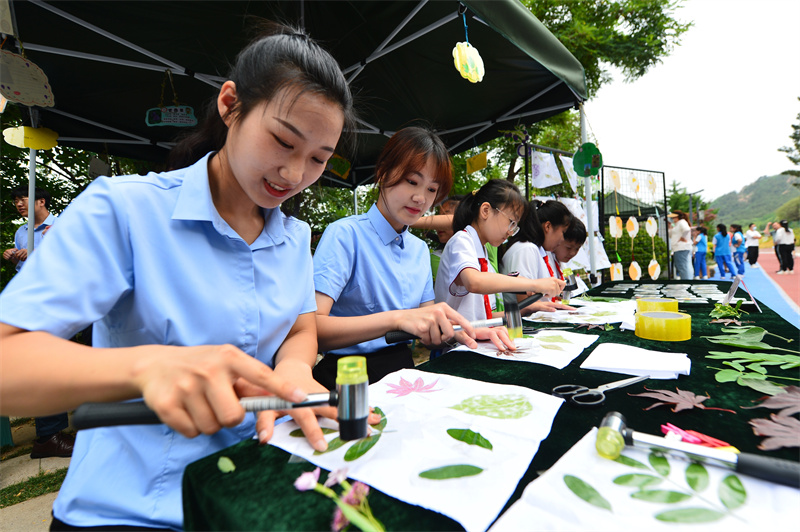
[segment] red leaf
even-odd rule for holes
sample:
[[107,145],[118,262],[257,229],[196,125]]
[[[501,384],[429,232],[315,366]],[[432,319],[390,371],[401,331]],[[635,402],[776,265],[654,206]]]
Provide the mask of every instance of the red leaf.
[[646,397],[658,400],[663,401],[652,405],[644,410],[649,410],[658,406],[667,405],[675,405],[672,411],[677,412],[694,408],[717,410],[725,411],[735,413],[734,411],[726,409],[704,406],[702,402],[710,398],[710,396],[697,395],[692,392],[676,389],[677,393],[667,390],[651,390],[644,387],[650,393],[634,394],[627,395],[638,397]]
[[745,408],[754,408],[763,407],[780,410],[777,415],[780,416],[790,416],[800,412],[800,387],[796,386],[786,386],[784,391],[768,398],[759,405],[752,407],[742,407]]
[[782,416],[774,414],[770,414],[770,419],[755,419],[748,422],[754,427],[753,431],[756,435],[763,436],[769,436],[759,445],[759,449],[767,451],[785,447],[800,447],[800,420],[790,416]]

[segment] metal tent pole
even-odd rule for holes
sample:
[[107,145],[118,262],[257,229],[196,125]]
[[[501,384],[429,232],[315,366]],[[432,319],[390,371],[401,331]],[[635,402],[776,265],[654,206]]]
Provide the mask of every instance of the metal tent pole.
[[[593,216],[592,201],[591,176],[584,176],[585,208],[587,216],[590,260],[590,284],[594,286],[597,279],[597,275],[595,251],[595,230]],[[583,103],[579,106],[580,116],[581,145],[586,144],[588,138],[586,124],[585,113]]]

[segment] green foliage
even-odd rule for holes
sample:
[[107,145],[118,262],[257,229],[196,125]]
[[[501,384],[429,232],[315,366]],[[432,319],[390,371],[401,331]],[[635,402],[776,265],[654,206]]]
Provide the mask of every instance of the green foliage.
[[552,0],[521,0],[532,12],[565,46],[578,59],[585,69],[587,86],[590,98],[594,96],[601,85],[611,79],[606,67],[612,65],[621,69],[627,82],[642,76],[669,54],[675,46],[679,45],[682,34],[691,27],[691,23],[683,24],[675,19],[678,3],[671,0],[623,0],[608,2],[596,2]]
[[[800,112],[797,116],[798,122],[792,125],[792,133],[790,136],[793,146],[785,146],[777,150],[787,154],[787,158],[796,166],[800,166]],[[783,173],[800,177],[800,171],[797,169],[793,169]],[[800,183],[795,183],[794,187],[800,187]]]
[[484,469],[468,464],[460,464],[456,465],[445,466],[424,471],[418,474],[420,477],[433,480],[440,480],[465,477],[477,475],[481,473]]
[[0,509],[49,493],[57,492],[60,488],[67,473],[67,467],[48,473],[41,471],[38,475],[20,483],[10,485],[0,490]]
[[[710,228],[718,215],[714,209],[709,208],[710,204],[706,201],[702,199],[702,195],[698,194],[692,194],[691,199],[692,225],[703,225]],[[677,182],[673,181],[667,193],[667,203],[671,211],[678,210],[688,213],[690,212],[690,195],[685,187],[678,188]],[[704,211],[703,219],[699,221],[698,211]]]
[[590,504],[602,509],[612,511],[611,505],[597,490],[587,483],[579,478],[571,475],[564,475],[563,479],[568,488],[577,496]]
[[720,221],[728,226],[732,223],[737,223],[745,227],[752,223],[756,223],[760,232],[766,223],[780,220],[777,210],[791,200],[800,197],[800,190],[791,185],[798,180],[790,175],[782,174],[772,176],[763,176],[754,182],[744,187],[738,192],[731,192],[719,197],[711,202],[711,208],[716,209]]
[[[640,229],[634,240],[633,253],[631,251],[631,239],[627,231],[623,229],[623,235],[618,240],[617,249],[615,253],[615,240],[611,235],[608,227],[605,228],[604,241],[604,248],[612,264],[616,262],[616,256],[617,252],[623,265],[623,273],[627,279],[628,271],[633,256],[642,269],[642,278],[649,278],[648,266],[653,257],[653,240],[644,229],[644,220],[639,220]],[[666,278],[668,274],[667,267],[667,246],[663,239],[656,235],[655,240],[655,256],[661,267],[661,278]]]
[[793,222],[800,221],[800,195],[780,206],[775,212],[775,219],[786,220]]

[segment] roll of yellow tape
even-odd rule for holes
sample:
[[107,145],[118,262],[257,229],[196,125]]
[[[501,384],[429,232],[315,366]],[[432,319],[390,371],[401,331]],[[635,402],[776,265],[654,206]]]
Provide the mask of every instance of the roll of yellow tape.
[[683,341],[691,339],[691,318],[688,314],[684,314],[673,312],[651,311],[652,312],[638,312],[636,316],[635,335],[641,338],[652,340],[667,341]]
[[667,298],[642,298],[637,300],[637,312],[650,312],[654,311],[659,312],[678,312],[678,300]]

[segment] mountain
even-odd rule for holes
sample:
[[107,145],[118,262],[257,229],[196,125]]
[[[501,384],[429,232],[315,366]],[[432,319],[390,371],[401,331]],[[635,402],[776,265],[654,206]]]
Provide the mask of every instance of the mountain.
[[712,201],[710,207],[717,210],[718,221],[727,225],[737,223],[745,227],[750,223],[756,223],[760,229],[768,221],[776,221],[775,211],[786,202],[800,195],[800,189],[791,184],[799,181],[797,177],[782,174],[770,176],[763,176],[754,182],[744,187],[738,192],[730,192]]

